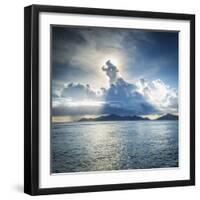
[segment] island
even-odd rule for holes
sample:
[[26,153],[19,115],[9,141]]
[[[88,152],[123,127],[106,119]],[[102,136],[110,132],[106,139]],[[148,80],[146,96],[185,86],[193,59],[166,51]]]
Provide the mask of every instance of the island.
[[168,114],[162,116],[156,119],[157,120],[178,120],[178,116],[177,115],[173,115],[168,113]]
[[[122,116],[114,114],[109,114],[111,115],[104,115],[94,118],[82,118],[78,121],[80,122],[91,121],[142,121],[147,120],[151,121],[149,120],[152,120],[147,117],[143,117],[135,115],[131,116]],[[170,114],[166,114],[158,118],[153,120],[153,121],[158,120],[178,120],[178,116]]]

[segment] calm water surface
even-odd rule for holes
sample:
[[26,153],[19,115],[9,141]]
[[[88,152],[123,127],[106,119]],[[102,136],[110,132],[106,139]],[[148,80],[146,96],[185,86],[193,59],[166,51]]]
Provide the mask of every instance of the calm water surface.
[[78,122],[62,124],[52,124],[51,143],[51,169],[52,173],[82,172],[93,171],[121,170],[132,169],[166,168],[167,167],[178,167],[178,121],[118,121],[116,122]]

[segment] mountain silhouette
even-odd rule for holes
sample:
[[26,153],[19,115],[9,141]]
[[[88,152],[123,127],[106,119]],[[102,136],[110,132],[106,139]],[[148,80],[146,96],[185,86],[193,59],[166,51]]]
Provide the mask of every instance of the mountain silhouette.
[[149,120],[148,118],[144,118],[139,116],[133,115],[135,116],[121,116],[113,114],[109,114],[111,115],[102,116],[95,118],[82,118],[79,120],[80,122],[83,121],[130,121],[145,120]]
[[178,120],[178,116],[174,115],[168,113],[168,114],[162,116],[156,119],[157,120]]

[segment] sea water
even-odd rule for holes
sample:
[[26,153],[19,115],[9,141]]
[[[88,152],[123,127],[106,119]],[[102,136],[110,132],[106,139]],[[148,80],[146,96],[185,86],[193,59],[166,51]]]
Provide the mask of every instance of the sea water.
[[172,167],[178,167],[178,121],[160,121],[120,121],[98,122],[77,122],[58,124],[52,124],[51,137],[51,172],[54,173],[83,172],[119,170],[138,169],[167,168]]

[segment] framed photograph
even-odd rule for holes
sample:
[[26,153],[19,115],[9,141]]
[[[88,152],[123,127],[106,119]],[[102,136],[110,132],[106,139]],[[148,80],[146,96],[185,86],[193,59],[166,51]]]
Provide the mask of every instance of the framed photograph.
[[183,14],[117,10],[71,7],[33,5],[25,8],[25,116],[24,123],[25,127],[24,138],[24,192],[33,195],[101,191],[178,186],[195,185],[195,16],[190,14]]

